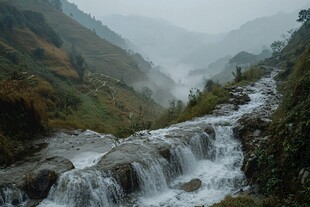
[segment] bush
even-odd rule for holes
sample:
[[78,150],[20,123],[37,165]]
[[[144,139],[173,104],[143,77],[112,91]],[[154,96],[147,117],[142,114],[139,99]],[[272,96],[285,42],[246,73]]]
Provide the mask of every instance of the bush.
[[33,52],[33,54],[36,58],[41,59],[44,57],[45,50],[42,48],[36,48]]
[[5,80],[0,85],[0,129],[4,134],[6,136],[24,138],[31,134],[44,130],[45,110],[45,104],[41,98],[35,93],[31,89],[24,80]]
[[309,153],[310,145],[309,137],[310,131],[310,123],[309,119],[310,115],[310,64],[309,60],[310,56],[310,48],[308,48],[295,66],[292,74],[288,77],[288,81],[282,84],[283,100],[280,106],[276,112],[270,129],[271,137],[267,148],[261,149],[259,162],[260,166],[259,177],[259,181],[263,193],[268,194],[274,194],[280,196],[280,197],[287,194],[295,194],[296,202],[301,204],[310,203],[308,195],[307,186],[302,186],[298,178],[298,174],[301,169],[309,167],[310,159]]
[[44,17],[42,13],[40,13],[28,10],[22,11],[25,18],[25,23],[28,28],[33,32],[47,41],[54,44],[55,46],[59,48],[62,46],[63,42],[59,34],[50,26],[49,26]]
[[224,200],[217,204],[212,205],[211,207],[263,207],[263,202],[257,198],[256,198],[253,196],[241,195],[243,196],[234,197],[230,196],[226,196]]
[[4,136],[3,136],[1,132],[0,133],[0,166],[6,165],[10,164],[13,160],[13,146],[10,140]]

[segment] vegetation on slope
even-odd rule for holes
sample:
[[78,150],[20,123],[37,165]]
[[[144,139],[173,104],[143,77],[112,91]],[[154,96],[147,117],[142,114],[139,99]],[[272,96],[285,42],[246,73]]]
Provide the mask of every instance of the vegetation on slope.
[[229,91],[226,89],[232,86],[239,86],[246,85],[259,79],[269,71],[265,68],[260,66],[253,66],[245,70],[247,71],[242,72],[240,67],[236,67],[236,71],[234,73],[235,77],[233,82],[227,83],[226,85],[222,86],[212,80],[206,80],[205,83],[204,88],[202,91],[198,89],[191,89],[188,98],[189,100],[186,106],[183,105],[182,101],[178,100],[171,100],[169,108],[165,111],[155,123],[154,128],[159,128],[168,126],[172,124],[181,122],[189,120],[193,118],[206,115],[211,113],[215,109],[218,104],[226,103],[229,99]]
[[[8,1],[0,0],[0,7],[0,90],[0,128],[1,156],[0,165],[9,164],[18,159],[27,146],[27,140],[34,138],[37,134],[50,128],[89,129],[119,135],[129,135],[128,130],[125,134],[123,129],[131,126],[143,118],[143,122],[148,123],[155,118],[161,109],[154,101],[138,93],[123,81],[114,78],[103,73],[90,72],[89,65],[82,53],[75,47],[70,46],[67,50],[68,44],[62,37],[46,20],[42,14],[34,11],[18,9]],[[50,6],[47,1],[40,1],[42,8],[46,4]],[[131,58],[127,60],[136,63]],[[108,64],[114,64],[114,59]],[[142,130],[141,126],[136,129]]]
[[[272,125],[270,130],[272,134],[268,149],[263,149],[259,152],[260,160],[259,183],[264,194],[274,194],[282,198],[289,198],[288,195],[291,196],[289,201],[291,206],[302,206],[306,204],[310,205],[310,186],[309,177],[302,181],[303,177],[302,170],[309,170],[310,162],[309,150],[310,148],[309,136],[310,132],[310,64],[310,47],[308,47],[301,56],[298,57],[291,73],[288,78],[282,86],[283,100],[274,117]],[[306,23],[301,30],[303,32],[308,25]],[[289,43],[288,47],[292,47]]]
[[69,17],[51,4],[45,0],[13,0],[9,1],[22,10],[30,10],[42,13],[48,22],[61,36],[64,42],[64,49],[70,53],[74,47],[84,58],[87,63],[90,70],[112,76],[113,78],[122,79],[128,84],[146,79],[145,74],[140,69],[137,64],[126,51],[99,37],[95,32],[84,27],[74,20]]
[[[259,185],[260,192],[268,198],[243,196],[232,197],[228,197],[218,204],[213,205],[213,207],[230,206],[268,206],[273,207],[278,206],[301,207],[306,207],[310,206],[310,179],[309,175],[310,167],[310,158],[309,154],[310,144],[309,136],[310,132],[310,54],[310,10],[303,10],[309,12],[303,20],[304,24],[299,30],[294,31],[288,40],[285,47],[274,53],[273,58],[268,60],[265,64],[274,64],[284,70],[278,76],[278,80],[282,80],[279,89],[283,95],[283,99],[273,118],[269,131],[270,135],[268,143],[262,146],[257,149],[258,163],[259,167],[256,175],[251,179]],[[257,203],[248,204],[249,200],[252,202],[256,201]]]
[[80,23],[80,24],[93,31],[102,38],[126,50],[130,49],[125,40],[120,36],[106,26],[102,24],[101,20],[96,20],[95,17],[92,17],[91,14],[87,14],[80,10],[74,3],[70,3],[66,0],[61,0],[63,12],[70,17]]

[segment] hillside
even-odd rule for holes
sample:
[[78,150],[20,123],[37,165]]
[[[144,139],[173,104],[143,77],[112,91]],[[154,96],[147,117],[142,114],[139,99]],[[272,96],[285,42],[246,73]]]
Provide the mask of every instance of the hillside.
[[[254,186],[258,184],[258,190],[254,196],[245,194],[237,197],[227,197],[221,202],[212,207],[239,206],[255,206],[259,207],[270,206],[275,207],[279,206],[300,207],[306,207],[310,206],[310,159],[309,152],[310,144],[309,140],[310,124],[309,120],[310,116],[309,110],[310,104],[310,43],[310,20],[303,23],[302,27],[293,34],[285,48],[280,52],[280,56],[276,56],[264,62],[265,65],[271,64],[282,69],[277,78],[279,81],[279,90],[283,97],[280,104],[271,120],[265,120],[254,114],[250,117],[245,117],[246,123],[242,128],[241,139],[245,144],[246,153],[251,153],[250,158],[245,167],[247,177],[249,182]],[[265,135],[261,135],[255,138],[255,134],[258,129],[263,129]],[[262,142],[254,147],[253,143],[257,143]],[[252,149],[246,149],[252,145]]]
[[244,51],[257,54],[261,52],[263,48],[267,48],[276,40],[281,39],[281,35],[286,34],[289,30],[297,28],[300,24],[296,20],[297,12],[288,14],[284,13],[278,13],[272,16],[259,18],[248,22],[244,24],[238,29],[235,30],[228,33],[223,40],[215,44],[203,45],[190,55],[182,60],[184,63],[189,64],[194,63],[196,67],[204,67],[214,61],[218,59],[227,55],[234,55],[241,51]]
[[65,0],[61,1],[62,5],[62,9],[64,13],[70,17],[78,22],[85,27],[93,31],[99,36],[104,39],[112,43],[117,46],[126,50],[130,49],[130,46],[126,43],[129,43],[120,36],[113,31],[108,28],[107,26],[103,25],[101,21],[97,20],[90,15],[85,13],[78,8],[74,3],[70,3]]
[[218,69],[219,73],[210,78],[216,82],[219,82],[220,84],[224,84],[233,80],[234,78],[233,73],[236,69],[237,66],[242,68],[243,71],[245,71],[252,66],[266,59],[266,58],[270,58],[272,54],[270,50],[265,50],[263,51],[257,55],[243,51],[238,53],[227,62],[224,67],[219,70]]
[[41,12],[44,16],[49,24],[58,31],[62,38],[65,42],[64,47],[67,51],[71,51],[74,47],[84,57],[90,70],[103,73],[111,76],[115,78],[124,80],[125,82],[129,84],[146,78],[145,74],[137,67],[136,63],[132,60],[127,52],[121,49],[96,35],[96,33],[84,27],[54,7],[46,1],[42,0],[37,1],[35,0],[30,0],[26,2],[21,0],[10,1],[19,8],[25,10],[31,10]]
[[310,157],[308,152],[310,147],[309,137],[310,127],[309,116],[310,98],[310,66],[309,62],[310,56],[310,21],[308,19],[299,30],[293,34],[287,46],[283,49],[279,60],[274,62],[284,70],[278,77],[282,82],[280,90],[283,95],[283,100],[274,117],[270,129],[271,137],[266,146],[258,149],[257,154],[260,158],[259,167],[259,173],[257,181],[260,185],[263,193],[279,196],[281,202],[288,203],[289,206],[310,206],[310,193],[309,189],[310,183],[309,177]]
[[[68,43],[49,23],[42,14],[34,11],[18,9],[8,1],[0,0],[0,7],[0,89],[0,133],[1,153],[6,153],[5,155],[1,154],[1,164],[16,160],[27,144],[27,140],[32,138],[36,135],[48,130],[57,128],[76,129],[90,129],[106,133],[110,133],[120,136],[128,136],[134,126],[136,130],[147,128],[149,122],[155,119],[162,109],[150,98],[137,92],[123,81],[119,80],[101,72],[95,72],[85,58],[75,49],[69,52],[67,49]],[[36,5],[47,11],[51,10],[56,13],[58,12],[46,2],[42,1]],[[105,41],[99,39],[98,44],[105,45]],[[111,64],[121,64],[111,60]],[[136,64],[133,59],[126,59]],[[71,39],[68,33],[66,38]],[[88,36],[92,37],[91,31]],[[115,51],[122,51],[120,48]],[[109,45],[112,49],[114,46]]]

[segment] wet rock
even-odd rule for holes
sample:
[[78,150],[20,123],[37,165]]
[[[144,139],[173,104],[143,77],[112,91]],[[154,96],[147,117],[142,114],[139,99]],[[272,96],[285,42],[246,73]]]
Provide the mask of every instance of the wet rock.
[[239,119],[236,125],[233,129],[234,134],[236,138],[239,138],[242,144],[243,149],[244,153],[244,160],[242,168],[244,172],[250,183],[252,182],[258,169],[258,161],[255,155],[256,149],[260,148],[264,144],[265,144],[268,139],[268,130],[271,120],[261,117],[260,114],[249,114],[245,115]]
[[235,137],[239,138],[241,141],[243,145],[245,152],[253,151],[253,144],[258,142],[254,140],[256,140],[264,138],[267,134],[268,129],[270,122],[270,120],[263,119],[259,117],[249,114],[251,115],[246,115],[242,117],[238,120],[237,124],[234,128],[233,130]]
[[28,197],[25,192],[24,192],[18,188],[14,185],[2,185],[4,186],[0,186],[0,206],[9,206],[9,204],[16,206],[25,201],[29,198]]
[[210,138],[214,139],[215,137],[215,132],[214,128],[210,125],[209,125],[205,128],[204,132],[206,132],[210,137]]
[[231,93],[231,99],[229,99],[229,101],[231,104],[238,105],[242,105],[246,104],[251,100],[249,96],[247,94],[243,93]]
[[131,163],[135,162],[140,163],[144,163],[142,155],[143,156],[149,149],[141,145],[135,144],[128,144],[124,145],[120,145],[111,150],[111,151],[101,158],[101,160],[94,166],[90,169],[95,169],[100,171],[104,173],[111,172],[120,185],[126,193],[130,193],[135,191],[139,189],[138,177],[131,164]]
[[25,189],[29,197],[35,199],[46,198],[51,187],[56,181],[58,177],[57,178],[57,174],[53,171],[48,169],[42,169],[38,171],[35,171],[27,175],[25,185]]
[[190,181],[186,183],[185,183],[180,187],[181,189],[182,190],[186,192],[193,192],[197,190],[201,187],[202,183],[203,182],[199,179],[194,179]]
[[161,156],[167,160],[170,160],[171,154],[170,150],[170,146],[168,145],[157,145],[157,149],[156,150]]
[[252,178],[255,172],[257,171],[258,167],[258,160],[256,156],[252,156],[254,157],[250,157],[246,162],[246,163],[244,167],[244,172],[247,178]]
[[46,198],[51,187],[57,180],[58,177],[63,173],[70,170],[74,169],[74,167],[72,163],[67,159],[60,157],[53,157],[42,161],[38,163],[36,167],[26,174],[25,181],[24,180],[23,188],[29,197],[30,198],[35,199],[39,199]]

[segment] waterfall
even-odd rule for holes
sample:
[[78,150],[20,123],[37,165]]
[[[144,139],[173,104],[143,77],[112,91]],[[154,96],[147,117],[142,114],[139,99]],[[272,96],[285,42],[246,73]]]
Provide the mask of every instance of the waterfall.
[[97,206],[100,207],[118,206],[119,201],[121,201],[123,197],[123,192],[121,188],[116,181],[111,175],[107,174],[103,174],[97,171],[82,172],[79,170],[75,170],[68,172],[64,173],[60,178],[57,185],[53,187],[49,195],[49,199],[44,202],[39,206],[52,206],[55,204],[60,205],[64,205],[72,207]]
[[15,206],[19,204],[21,205],[25,204],[28,198],[26,194],[22,191],[16,187],[12,185],[10,185],[5,187],[0,190],[0,206],[4,206],[8,207]]
[[[116,162],[122,162],[119,160],[133,160],[129,163],[134,173],[135,181],[138,185],[137,191],[125,195],[125,191],[112,171],[100,172],[88,167],[95,165],[101,159],[101,155],[95,154],[92,159],[84,158],[78,159],[73,163],[79,163],[82,167],[66,173],[61,176],[49,194],[49,198],[43,201],[40,206],[64,206],[68,207],[91,206],[109,206],[164,207],[175,207],[203,205],[210,205],[222,199],[226,195],[234,192],[245,185],[245,177],[241,169],[243,158],[241,143],[234,137],[233,130],[234,125],[241,116],[252,111],[256,108],[264,105],[269,98],[262,90],[267,88],[275,90],[275,84],[272,78],[265,78],[256,84],[258,88],[248,87],[251,100],[248,104],[243,105],[236,111],[225,111],[217,115],[210,115],[174,125],[169,128],[154,131],[122,141],[121,145],[114,147],[111,157],[117,158]],[[181,190],[180,186],[193,179],[199,179],[203,183],[199,189],[191,193]],[[206,126],[213,128],[215,136],[205,133]],[[169,150],[163,151],[157,150],[161,147]],[[118,155],[117,150],[123,150]]]

